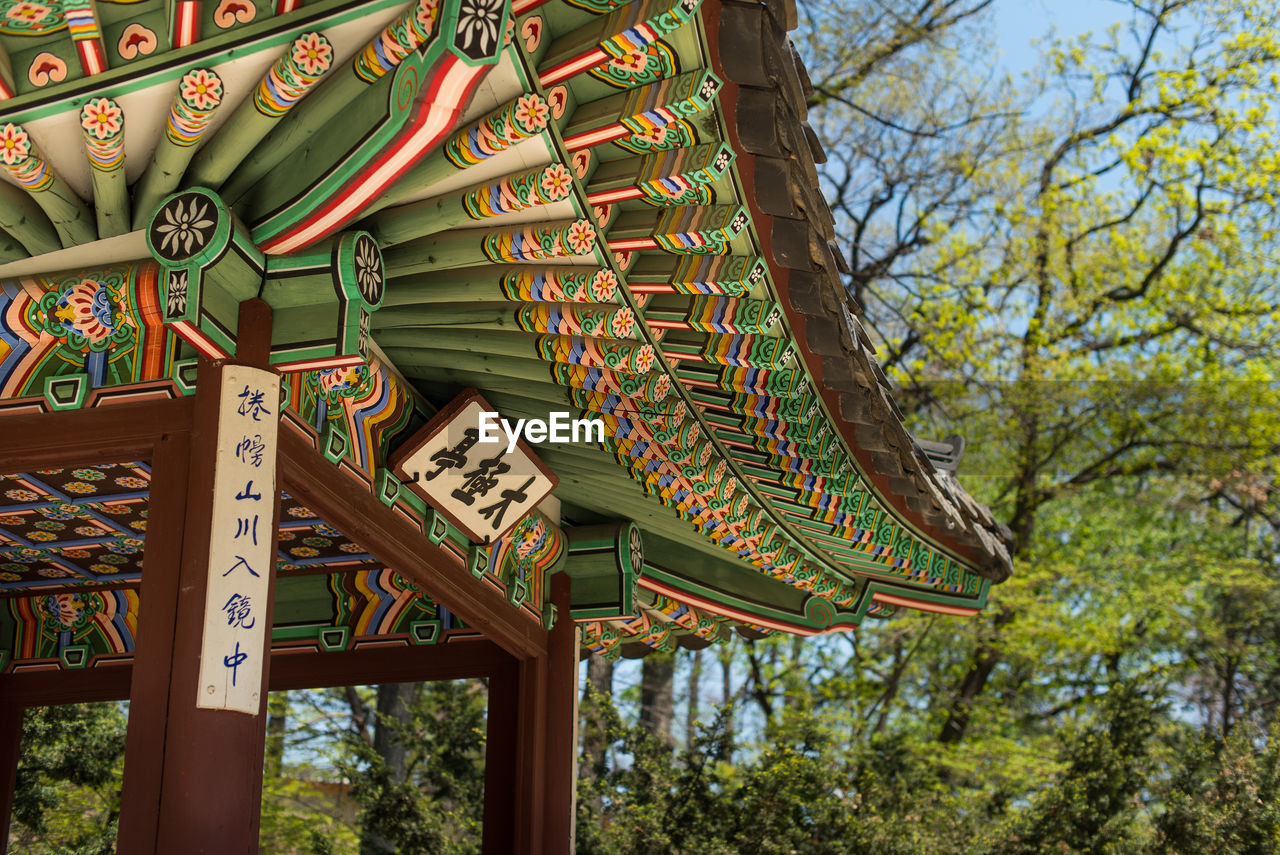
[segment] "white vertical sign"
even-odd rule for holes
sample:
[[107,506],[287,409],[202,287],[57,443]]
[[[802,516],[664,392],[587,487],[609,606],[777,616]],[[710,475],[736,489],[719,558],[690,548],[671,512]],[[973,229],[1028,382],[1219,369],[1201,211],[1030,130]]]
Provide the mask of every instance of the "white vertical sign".
[[269,371],[229,364],[223,368],[216,450],[211,532],[197,708],[234,710],[255,715],[261,710],[262,657],[271,623],[266,612],[269,582],[274,566],[272,523],[276,489],[276,470],[280,377]]

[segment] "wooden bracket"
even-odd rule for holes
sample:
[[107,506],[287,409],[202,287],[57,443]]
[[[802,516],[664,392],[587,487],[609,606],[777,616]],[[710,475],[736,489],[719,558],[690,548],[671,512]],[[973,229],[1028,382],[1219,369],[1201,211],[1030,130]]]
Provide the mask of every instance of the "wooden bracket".
[[320,241],[295,255],[266,256],[253,243],[249,231],[215,192],[198,186],[165,198],[151,217],[146,233],[148,247],[163,269],[164,319],[179,335],[211,359],[228,358],[236,354],[238,335],[237,309],[241,302],[260,296],[275,312],[269,364],[285,372],[356,365],[368,360],[370,314],[381,306],[385,283],[381,251],[370,234],[360,231],[343,233]]

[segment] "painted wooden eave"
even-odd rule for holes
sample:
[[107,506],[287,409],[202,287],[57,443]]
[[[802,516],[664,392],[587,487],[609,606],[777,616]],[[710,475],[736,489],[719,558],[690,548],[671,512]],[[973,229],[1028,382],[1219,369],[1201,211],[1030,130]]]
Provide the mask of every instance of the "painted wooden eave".
[[834,217],[818,189],[817,165],[827,158],[807,119],[807,98],[813,93],[802,62],[785,33],[797,25],[794,0],[768,0],[762,3],[725,0],[708,31],[716,70],[727,82],[721,105],[738,158],[737,167],[752,190],[748,202],[758,234],[768,246],[768,259],[800,352],[820,387],[827,410],[864,470],[903,513],[927,533],[970,558],[984,576],[999,582],[1012,572],[1012,533],[950,475],[937,470],[906,428],[892,397],[891,385],[877,363],[874,348],[858,317],[861,313],[843,287],[844,258],[834,241]]
[[[372,340],[402,374],[439,405],[463,387],[478,386],[505,415],[537,417],[553,409],[608,416],[619,429],[604,446],[546,446],[538,450],[559,474],[571,522],[613,514],[636,520],[668,547],[656,551],[643,605],[631,620],[593,631],[607,650],[636,637],[657,648],[679,636],[720,637],[723,622],[803,634],[840,630],[899,606],[966,615],[984,606],[990,584],[1009,574],[1005,538],[988,513],[918,453],[896,412],[865,339],[843,303],[825,205],[814,193],[813,152],[803,128],[804,84],[772,46],[786,32],[769,6],[652,0],[519,3],[499,62],[455,101],[443,144],[400,145],[393,130],[368,150],[359,148],[395,85],[444,67],[408,50],[403,70],[359,70],[382,23],[413,12],[378,0],[354,9],[324,0],[150,58],[0,103],[0,122],[25,121],[70,189],[57,217],[23,209],[0,225],[16,238],[14,272],[42,270],[54,240],[83,247],[94,217],[73,195],[103,203],[114,189],[91,178],[82,141],[57,130],[76,128],[85,97],[119,97],[133,129],[124,156],[135,208],[113,211],[133,223],[159,216],[161,191],[220,193],[245,270],[216,273],[252,295],[268,280],[301,267],[344,228],[373,235],[386,263],[387,293],[370,320]],[[254,104],[259,81],[306,28],[328,32],[335,49],[331,74],[281,116]],[[198,59],[227,80],[226,102],[181,159],[160,137],[177,81]],[[675,60],[665,77],[610,79],[605,47],[622,56],[633,32],[649,32]],[[648,128],[663,110],[683,117],[691,139],[646,158],[639,132],[617,134],[622,119]],[[301,327],[333,311],[294,294],[276,300],[282,327]],[[389,150],[405,168],[384,188],[350,189]],[[316,226],[312,212],[338,197],[352,202],[350,211]],[[736,14],[760,44],[721,45]],[[515,132],[516,115],[545,109],[545,127]],[[369,459],[367,473],[393,496],[399,488]],[[642,431],[623,424],[639,407],[653,423]],[[775,121],[739,121],[763,103]],[[685,255],[689,245],[721,249],[724,254]],[[564,179],[572,183],[566,194],[538,191]],[[97,232],[115,228],[97,204]],[[823,469],[836,456],[852,466],[835,473]],[[188,264],[156,257],[168,274]],[[207,268],[241,263],[220,255]],[[313,297],[334,286],[316,278]],[[873,524],[853,521],[869,507]],[[369,350],[339,354],[358,362]],[[699,561],[676,561],[684,548]]]

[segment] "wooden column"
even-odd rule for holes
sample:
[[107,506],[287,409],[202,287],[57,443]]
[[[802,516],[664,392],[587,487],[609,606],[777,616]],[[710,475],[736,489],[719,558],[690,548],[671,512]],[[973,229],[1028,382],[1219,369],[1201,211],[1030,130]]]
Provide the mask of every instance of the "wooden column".
[[516,762],[519,750],[518,705],[519,683],[519,668],[514,659],[490,675],[488,685],[488,713],[487,717],[482,850],[483,855],[505,855],[516,852],[516,824],[513,820],[517,796]]
[[[162,440],[157,447],[153,497],[141,597],[140,633],[132,683],[130,726],[118,852],[127,855],[149,853],[256,853],[261,799],[274,567],[259,567],[268,578],[265,601],[255,603],[254,618],[267,628],[260,648],[240,651],[262,662],[258,714],[197,707],[197,694],[203,687],[200,673],[209,575],[217,446],[223,364],[201,362],[187,466],[181,465],[183,439]],[[238,363],[265,366],[269,344],[270,308],[253,299],[240,306]],[[257,536],[271,539],[272,555],[278,522],[278,490],[263,490],[261,510],[271,521],[257,528]],[[269,402],[272,418],[279,418],[277,400]]]
[[570,579],[565,572],[558,572],[551,579],[552,602],[557,606],[558,620],[549,635],[546,672],[545,793],[544,855],[571,855],[575,850],[575,818],[577,770],[578,680],[579,647],[577,626],[570,617]]
[[515,698],[516,742],[512,758],[507,764],[513,778],[515,852],[548,855],[570,855],[574,850],[577,750],[577,687],[578,645],[577,628],[569,616],[570,578],[559,572],[551,580],[552,601],[558,606],[559,619],[548,637],[547,653],[519,661]]
[[543,848],[546,764],[545,764],[547,657],[544,655],[523,660],[518,664],[517,723],[517,750],[514,759],[515,802],[513,809],[516,837],[516,851],[533,855],[541,855]]
[[156,849],[172,667],[188,494],[188,466],[192,439],[186,431],[162,437],[157,443],[152,461],[152,477],[148,516],[148,530],[143,557],[144,569],[139,590],[139,620],[129,692],[130,701],[117,847],[119,853],[153,853]]
[[14,796],[17,769],[21,751],[21,728],[25,708],[21,703],[7,702],[0,709],[0,847],[4,847],[8,840],[10,819]]

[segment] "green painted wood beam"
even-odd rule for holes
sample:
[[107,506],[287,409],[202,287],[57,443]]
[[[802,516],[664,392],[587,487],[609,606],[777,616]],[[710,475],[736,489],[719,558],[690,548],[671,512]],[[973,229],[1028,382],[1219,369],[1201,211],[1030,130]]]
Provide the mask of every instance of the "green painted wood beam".
[[463,354],[478,352],[521,358],[541,362],[559,362],[603,368],[624,373],[647,374],[653,362],[653,347],[638,342],[585,338],[580,336],[548,335],[533,333],[448,328],[431,330],[428,334],[412,329],[378,330],[375,323],[376,338],[382,348],[411,347],[427,342],[432,348],[453,351]]
[[674,575],[690,580],[698,587],[708,591],[715,591],[723,601],[760,609],[762,615],[771,614],[804,622],[805,604],[814,595],[802,589],[796,588],[761,572],[756,568],[741,562],[707,560],[700,556],[691,556],[684,541],[664,537],[655,533],[646,543],[646,564],[659,567]]
[[210,140],[195,157],[188,171],[187,184],[220,188],[250,153],[290,112],[304,96],[308,94],[332,67],[334,48],[320,32],[305,32],[292,42],[259,82],[251,97],[242,102],[227,123],[227,129]]
[[663,374],[656,372],[639,376],[598,369],[587,370],[579,366],[560,363],[548,363],[538,366],[524,359],[475,353],[464,368],[459,368],[457,354],[449,351],[427,351],[384,348],[384,352],[407,377],[484,388],[505,387],[510,381],[525,382],[552,382],[567,390],[572,388],[611,393],[644,401],[661,402],[670,392],[669,380]]
[[333,127],[336,119],[361,101],[364,94],[385,78],[413,51],[428,40],[420,19],[420,13],[439,23],[439,4],[425,0],[417,0],[377,36],[340,71],[328,77],[318,89],[288,113],[287,120],[275,124],[250,153],[239,162],[234,172],[220,188],[229,203],[238,207],[243,197],[251,192],[265,176],[287,159],[304,150],[315,136]]
[[[92,78],[97,90],[121,93],[134,90],[144,81],[174,79],[174,65],[183,60],[187,66],[216,64],[233,55],[260,49],[283,49],[300,30],[321,27],[328,28],[370,17],[383,17],[404,4],[404,0],[309,0],[300,8],[296,9],[286,17],[260,13],[248,24],[237,24],[226,30],[207,27],[202,38],[188,47],[176,51],[170,49],[163,36],[157,49],[148,55],[139,54],[127,62],[117,64]],[[83,85],[83,78],[76,78],[24,93],[4,103],[5,111],[20,121],[29,121],[65,112],[66,102],[59,96],[73,92]],[[107,4],[99,9],[119,9],[124,18],[133,17],[137,4]],[[159,32],[154,18],[148,27]],[[157,25],[164,28],[162,16]]]
[[643,486],[631,479],[607,455],[596,459],[580,457],[564,447],[539,446],[537,452],[562,478],[558,493],[570,499],[596,507],[603,507],[637,521],[645,530],[663,534],[705,554],[752,575],[762,575],[762,571],[722,549],[698,531],[693,524],[682,519],[673,510],[645,492]]
[[90,166],[97,231],[100,238],[114,237],[130,231],[130,199],[125,172],[125,118],[123,110],[112,98],[91,98],[82,106],[80,114],[82,132]]
[[349,232],[326,238],[297,254],[267,256],[257,249],[244,225],[212,190],[194,187],[166,198],[152,216],[146,233],[150,251],[163,268],[165,322],[207,356],[224,357],[236,353],[239,304],[257,296],[273,307],[271,363],[284,369],[301,370],[356,364],[368,360],[369,316],[380,306],[385,280],[380,251],[367,232]]
[[386,284],[380,250],[368,232],[359,231],[330,236],[295,254],[266,256],[260,295],[273,309],[271,364],[288,371],[355,364],[369,360],[370,316],[379,309]]
[[603,620],[629,618],[637,609],[636,582],[643,567],[643,536],[639,527],[630,521],[614,523],[567,527],[563,530],[567,538],[566,553],[562,568],[571,580],[570,616],[576,621]]
[[[559,406],[568,402],[568,389],[551,382],[550,364],[537,365],[529,361],[518,360],[517,364],[527,363],[527,368],[515,376],[506,375],[499,371],[489,373],[460,369],[455,366],[441,365],[421,365],[411,362],[416,352],[407,353],[399,349],[380,348],[387,357],[406,378],[419,382],[422,388],[440,386],[461,389],[473,386],[484,390],[486,395],[492,392],[518,392],[523,389],[528,394],[539,397],[553,406]],[[456,354],[453,359],[454,364],[458,362]]]
[[481,266],[436,273],[416,274],[389,279],[383,306],[423,306],[444,303],[486,303],[545,302],[614,303],[617,299],[619,284],[616,276],[609,269],[586,266],[531,266],[486,264]]
[[5,263],[30,257],[30,254],[20,242],[6,232],[0,231],[0,263]]
[[[389,38],[402,40],[393,45],[386,38],[357,59],[376,57],[382,77],[373,84],[368,95],[349,102],[340,119],[292,150],[292,158],[273,167],[253,185],[248,207],[256,209],[251,229],[255,239],[268,253],[293,251],[357,218],[393,179],[445,139],[460,118],[462,106],[457,100],[474,87],[501,61],[502,39],[472,34],[469,16],[474,10],[459,0],[420,0],[421,7],[412,7],[403,31],[392,32]],[[393,67],[383,59],[403,52],[403,60]],[[507,5],[503,1],[492,11],[505,17]],[[327,86],[313,97],[326,94]]]
[[10,98],[17,92],[11,59],[8,51],[3,44],[0,44],[0,85]]
[[608,14],[592,20],[554,40],[539,63],[539,78],[544,87],[549,87],[610,59],[620,58],[683,26],[698,10],[701,0],[634,0]]
[[542,95],[537,93],[525,93],[462,129],[412,167],[385,195],[367,208],[366,213],[370,214],[404,203],[409,196],[474,166],[528,139],[541,136],[549,157],[551,153],[550,140],[544,132],[556,120],[555,112]]
[[134,206],[133,229],[143,228],[161,200],[178,188],[187,167],[195,153],[197,144],[207,131],[214,114],[221,105],[225,94],[221,79],[210,69],[193,68],[181,77],[173,99],[165,130],[158,143],[147,168],[134,187]]
[[594,259],[597,245],[596,225],[585,219],[572,219],[514,227],[460,229],[407,242],[390,248],[383,254],[390,276],[397,277],[420,273],[471,267],[484,264],[526,264],[542,262],[556,262],[571,256]]
[[651,293],[712,294],[730,296],[744,296],[767,283],[767,268],[763,260],[756,256],[677,255],[668,253],[642,252],[626,275],[627,282],[633,293]]
[[730,254],[734,240],[745,233],[750,221],[745,209],[738,205],[714,205],[702,206],[687,205],[660,209],[656,212],[649,210],[624,211],[611,226],[608,233],[608,244],[616,250],[659,249],[674,253],[690,253],[700,255],[721,255]]
[[28,255],[39,255],[62,248],[58,235],[49,217],[30,194],[6,181],[0,181],[0,228],[22,247]]
[[487,219],[514,214],[569,199],[573,180],[570,172],[563,164],[555,163],[481,183],[431,199],[386,209],[363,220],[362,225],[374,235],[382,246],[387,247],[459,227],[474,226]]
[[[13,179],[44,212],[56,233],[61,247],[68,247],[91,242],[98,237],[93,217],[84,203],[53,170],[38,151],[26,130],[18,125],[10,122],[0,128],[8,154],[3,166]],[[20,220],[26,219],[21,212],[9,217]],[[25,211],[25,206],[20,206],[19,212]]]
[[672,78],[641,86],[577,106],[563,132],[566,148],[572,152],[641,134],[649,134],[676,121],[697,119],[713,105],[722,85],[718,77],[706,69],[698,69]]
[[427,337],[432,329],[457,327],[480,330],[484,329],[564,334],[613,339],[628,338],[636,331],[634,314],[630,308],[612,305],[528,303],[503,305],[481,304],[439,304],[426,307],[401,306],[389,307],[374,319],[373,328],[377,330],[420,328],[424,344],[430,341]]
[[643,156],[616,160],[601,165],[588,180],[588,198],[594,203],[608,203],[639,199],[655,205],[707,205],[711,200],[711,187],[726,175],[735,158],[735,153],[728,145],[720,142],[657,152]]
[[659,566],[672,576],[682,579],[688,587],[705,597],[771,619],[805,623],[805,605],[815,595],[775,578],[717,546],[652,497],[631,493],[613,480],[601,480],[599,472],[564,459],[556,449],[543,457],[562,478],[556,492],[568,501],[587,506],[606,507],[635,521],[644,532],[646,567]]

